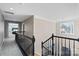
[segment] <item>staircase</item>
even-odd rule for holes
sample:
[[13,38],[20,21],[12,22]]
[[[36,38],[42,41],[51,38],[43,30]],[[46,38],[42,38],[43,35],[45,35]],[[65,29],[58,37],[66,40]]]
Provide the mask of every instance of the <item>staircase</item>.
[[[76,51],[75,49],[77,48],[75,48],[76,44],[75,42],[79,42],[79,39],[69,38],[68,37],[56,36],[52,34],[52,36],[45,41],[41,43],[42,52],[42,56],[76,56],[75,50]],[[72,43],[72,44],[71,45],[71,43]]]

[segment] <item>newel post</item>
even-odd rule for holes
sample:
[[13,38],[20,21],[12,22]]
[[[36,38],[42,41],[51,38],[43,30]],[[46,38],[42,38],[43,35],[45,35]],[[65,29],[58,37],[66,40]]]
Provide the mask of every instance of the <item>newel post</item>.
[[35,41],[35,37],[33,36],[32,42],[33,46],[33,53],[32,51],[33,55],[33,57],[35,53],[35,49],[34,45]]
[[79,38],[77,40],[79,43]]
[[54,34],[52,34],[52,55],[54,55]]
[[41,42],[41,43],[42,55],[43,57],[43,42]]

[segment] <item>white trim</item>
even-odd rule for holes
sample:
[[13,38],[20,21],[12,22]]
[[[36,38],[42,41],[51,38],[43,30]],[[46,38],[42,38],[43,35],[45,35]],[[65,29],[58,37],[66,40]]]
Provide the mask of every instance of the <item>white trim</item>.
[[57,22],[65,22],[72,21],[79,20],[79,17],[73,17],[75,18],[65,19],[61,20],[57,20]]
[[34,15],[34,20],[36,18],[47,21],[52,22],[56,22],[56,20],[53,20],[45,18],[40,16]]

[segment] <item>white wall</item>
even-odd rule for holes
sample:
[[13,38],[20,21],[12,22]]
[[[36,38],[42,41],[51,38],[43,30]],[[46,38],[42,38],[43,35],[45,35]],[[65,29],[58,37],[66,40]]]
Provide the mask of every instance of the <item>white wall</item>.
[[4,22],[1,12],[0,13],[0,49],[1,47],[3,42],[4,36]]
[[32,36],[33,34],[33,29],[34,25],[33,27],[34,21],[33,16],[31,16],[31,17],[27,19],[23,22],[24,24],[24,29],[25,33],[24,34],[28,36]]
[[42,53],[41,48],[41,42],[47,40],[51,35],[52,37],[52,33],[54,33],[55,35],[56,29],[56,22],[51,21],[43,19],[44,18],[40,18],[34,17],[34,28],[35,42],[35,52],[37,55],[41,55],[42,54],[41,51]]

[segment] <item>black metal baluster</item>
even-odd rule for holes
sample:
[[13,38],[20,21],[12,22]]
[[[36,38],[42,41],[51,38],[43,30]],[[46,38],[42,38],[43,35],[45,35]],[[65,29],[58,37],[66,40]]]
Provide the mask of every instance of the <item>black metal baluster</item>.
[[75,56],[75,40],[73,40],[73,56]]
[[54,55],[54,35],[52,33],[52,55]]
[[66,55],[66,38],[65,40],[65,57]]
[[55,40],[55,45],[54,43],[55,49],[54,51],[55,51],[54,55],[56,56],[56,38],[54,38]]
[[55,56],[57,56],[57,40],[55,36]]
[[71,53],[70,50],[71,50],[70,47],[70,38],[69,41],[69,57]]
[[33,55],[34,57],[35,46],[34,48],[35,37],[33,35],[32,43],[33,47],[32,51],[33,49]]
[[42,57],[43,55],[43,41],[41,44],[42,52]]
[[54,41],[53,45],[54,47],[53,46],[54,52],[53,50],[54,54],[53,56],[55,56],[55,37],[54,39],[53,37]]
[[54,36],[54,56],[56,56],[56,38]]
[[50,47],[51,54],[52,56],[52,40],[50,40],[50,41],[51,49]]

